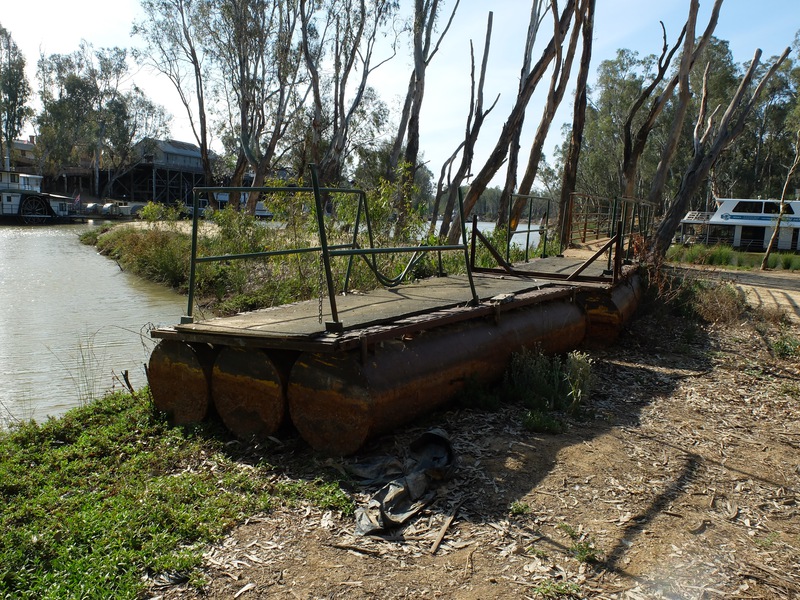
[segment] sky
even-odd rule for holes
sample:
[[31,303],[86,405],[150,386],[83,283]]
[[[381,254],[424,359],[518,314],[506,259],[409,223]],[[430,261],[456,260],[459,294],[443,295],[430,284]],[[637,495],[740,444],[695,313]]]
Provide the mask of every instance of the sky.
[[[428,71],[421,124],[421,148],[431,170],[438,175],[441,165],[463,139],[469,103],[470,39],[475,48],[478,69],[483,46],[488,12],[493,11],[493,30],[484,95],[487,108],[499,94],[498,105],[486,119],[476,151],[473,172],[478,170],[494,145],[517,93],[520,67],[531,4],[529,0],[462,0],[450,31]],[[7,29],[27,60],[30,84],[36,89],[35,69],[39,54],[66,54],[76,51],[84,39],[96,48],[141,46],[142,40],[130,36],[131,24],[142,17],[138,0],[73,0],[37,0],[35,5],[9,1],[0,13],[0,25]],[[600,61],[613,58],[619,48],[632,49],[642,56],[660,53],[662,43],[661,20],[665,25],[669,41],[674,43],[686,19],[689,0],[597,0],[591,82]],[[763,0],[756,4],[746,0],[725,0],[715,32],[716,37],[728,40],[735,62],[749,62],[757,48],[763,49],[762,62],[791,46],[800,27],[800,6],[796,0]],[[134,68],[132,79],[172,114],[171,137],[186,141],[194,141],[176,93],[167,80],[146,70]],[[411,68],[410,60],[403,54],[375,72],[371,83],[390,106],[398,106],[405,92]],[[561,125],[571,120],[573,84],[556,116],[545,149],[546,158],[552,157],[555,145],[561,141]],[[529,105],[522,144],[531,143],[543,106],[542,94],[535,95]],[[702,1],[697,26],[698,35],[705,28],[713,1]],[[533,54],[536,61],[550,31],[547,21]],[[410,10],[411,0],[400,0],[405,10]],[[539,87],[547,88],[549,72]]]

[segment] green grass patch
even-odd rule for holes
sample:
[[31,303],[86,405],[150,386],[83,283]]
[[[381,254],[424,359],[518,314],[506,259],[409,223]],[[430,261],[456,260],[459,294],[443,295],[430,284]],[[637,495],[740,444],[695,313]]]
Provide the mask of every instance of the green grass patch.
[[549,599],[570,598],[580,598],[584,597],[578,584],[571,582],[549,580],[545,580],[530,588],[530,593],[534,596]]
[[511,515],[518,516],[522,516],[530,514],[533,511],[530,505],[524,502],[518,501],[514,501],[509,508]]
[[291,484],[275,483],[272,466],[262,461],[238,461],[226,451],[225,437],[205,429],[189,430],[168,427],[142,395],[114,394],[41,424],[22,424],[0,435],[0,598],[141,598],[144,574],[179,572],[190,578],[201,560],[204,546],[217,539],[245,517],[279,504],[303,500],[350,514],[353,505],[335,482],[319,480]]
[[599,561],[599,552],[596,547],[594,540],[589,536],[584,533],[581,533],[567,523],[562,522],[557,525],[557,528],[567,535],[572,542],[569,551],[579,562],[592,563]]

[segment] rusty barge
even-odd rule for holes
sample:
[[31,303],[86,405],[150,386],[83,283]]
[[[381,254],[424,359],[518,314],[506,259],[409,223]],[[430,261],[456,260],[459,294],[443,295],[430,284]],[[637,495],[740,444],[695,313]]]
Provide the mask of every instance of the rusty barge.
[[[324,453],[340,455],[355,453],[366,441],[448,403],[464,386],[500,380],[514,352],[536,347],[547,353],[564,353],[587,343],[611,343],[635,310],[642,290],[636,266],[627,260],[625,224],[635,222],[636,213],[618,202],[613,210],[599,211],[612,224],[609,230],[596,216],[593,221],[607,239],[593,255],[580,259],[557,256],[510,265],[473,224],[471,239],[462,225],[462,243],[454,246],[423,246],[382,249],[358,242],[359,229],[365,224],[371,241],[369,213],[364,194],[355,190],[320,190],[312,169],[312,188],[293,188],[289,194],[302,190],[315,197],[320,246],[296,251],[319,253],[324,268],[328,309],[323,311],[322,298],[231,316],[194,321],[191,281],[187,316],[176,326],[152,330],[151,337],[159,339],[148,364],[148,377],[155,406],[166,413],[173,424],[190,424],[217,414],[229,430],[242,439],[265,439],[290,421],[308,445]],[[407,252],[413,257],[426,253],[457,252],[467,264],[466,275],[433,277],[412,283],[402,283],[402,276],[390,280],[374,270],[383,288],[364,293],[348,293],[346,281],[338,290],[332,276],[331,261],[362,259],[375,266],[374,256],[383,252]],[[327,244],[322,196],[335,193],[355,193],[359,203],[352,244],[334,246]],[[197,216],[193,217],[192,274],[200,262],[236,258],[279,258],[292,251],[275,251],[231,257],[197,257]],[[485,243],[499,264],[495,269],[475,267],[476,244]]]

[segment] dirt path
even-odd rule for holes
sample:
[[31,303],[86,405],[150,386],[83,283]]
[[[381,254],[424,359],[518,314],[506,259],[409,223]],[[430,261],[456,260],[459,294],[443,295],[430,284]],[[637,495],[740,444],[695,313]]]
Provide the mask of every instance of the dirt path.
[[[287,507],[253,517],[206,553],[206,585],[201,591],[184,585],[152,589],[153,596],[168,598],[484,598],[796,598],[800,596],[800,374],[797,357],[775,357],[775,342],[781,335],[800,339],[800,328],[795,324],[736,322],[726,326],[703,326],[646,306],[615,346],[591,353],[596,381],[585,419],[570,421],[567,433],[559,435],[532,434],[521,426],[523,410],[515,405],[494,413],[471,410],[444,412],[378,441],[360,456],[403,455],[410,441],[430,427],[442,427],[450,434],[459,465],[454,477],[439,489],[436,500],[408,525],[387,536],[356,537],[353,518],[301,506]],[[335,471],[341,464],[312,453],[299,441],[289,440],[264,457],[283,468],[276,478],[295,481]],[[739,282],[777,300],[782,294],[751,279]],[[354,498],[365,503],[371,490],[353,489]]]

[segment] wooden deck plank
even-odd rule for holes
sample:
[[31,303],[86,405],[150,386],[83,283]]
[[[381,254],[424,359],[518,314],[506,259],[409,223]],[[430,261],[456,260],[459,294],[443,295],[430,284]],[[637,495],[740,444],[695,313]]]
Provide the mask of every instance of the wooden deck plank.
[[[513,309],[522,304],[542,302],[580,288],[610,287],[610,283],[566,282],[563,278],[577,269],[585,259],[582,255],[531,260],[527,263],[515,265],[515,269],[532,274],[523,277],[498,273],[475,272],[472,276],[481,306],[470,307],[471,295],[467,276],[459,275],[427,279],[395,287],[337,296],[336,300],[339,319],[343,328],[342,333],[332,333],[326,330],[326,323],[332,320],[328,298],[323,299],[321,321],[319,300],[304,301],[225,317],[218,317],[151,331],[151,337],[177,339],[189,342],[307,350],[311,349],[332,350],[354,347],[361,337],[384,337],[407,330],[422,330],[486,315],[487,301],[493,298],[507,296],[512,302],[502,310]],[[602,276],[606,263],[600,259],[583,272],[596,277]],[[547,279],[547,272],[556,275],[551,279]]]
[[[346,330],[359,329],[469,303],[471,296],[467,278],[463,276],[439,277],[397,287],[336,297],[339,318]],[[266,337],[308,337],[325,333],[325,322],[330,320],[330,306],[326,298],[323,302],[323,323],[319,323],[319,304],[317,300],[307,301],[244,313],[227,317],[219,317],[190,324],[175,325],[174,329],[180,333],[231,335]],[[477,294],[482,301],[503,294],[514,294],[551,286],[551,282],[536,280],[486,275],[476,275],[474,279]]]

